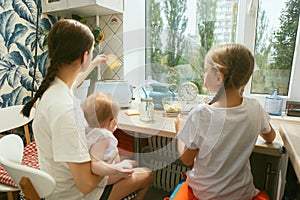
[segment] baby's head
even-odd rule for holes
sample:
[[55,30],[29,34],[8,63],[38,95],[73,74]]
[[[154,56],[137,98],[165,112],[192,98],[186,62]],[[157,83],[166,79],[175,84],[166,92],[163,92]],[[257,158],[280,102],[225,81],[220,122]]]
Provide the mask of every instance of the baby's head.
[[225,44],[219,46],[213,47],[207,54],[205,58],[205,69],[208,70],[209,68],[213,69],[217,73],[222,73],[224,87],[220,88],[218,92],[224,92],[224,89],[235,89],[240,90],[246,85],[250,78],[253,72],[254,66],[254,58],[251,52],[244,46],[240,44]]
[[82,107],[84,114],[85,117],[90,128],[106,128],[110,130],[110,131],[114,131],[116,124],[117,116],[120,109],[119,105],[111,95],[107,94],[100,93],[96,93],[89,96],[83,104]]

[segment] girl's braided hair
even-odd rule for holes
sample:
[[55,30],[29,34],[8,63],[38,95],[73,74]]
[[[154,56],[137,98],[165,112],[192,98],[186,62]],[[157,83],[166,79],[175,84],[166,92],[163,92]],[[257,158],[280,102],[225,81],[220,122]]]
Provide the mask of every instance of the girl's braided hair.
[[209,103],[210,105],[217,101],[226,89],[232,88],[237,89],[241,89],[246,85],[250,78],[253,72],[254,66],[254,58],[251,52],[244,46],[240,44],[226,44],[218,46],[211,49],[207,54],[205,58],[205,65],[208,67],[213,67],[218,71],[224,74],[224,86],[220,88],[213,98]]

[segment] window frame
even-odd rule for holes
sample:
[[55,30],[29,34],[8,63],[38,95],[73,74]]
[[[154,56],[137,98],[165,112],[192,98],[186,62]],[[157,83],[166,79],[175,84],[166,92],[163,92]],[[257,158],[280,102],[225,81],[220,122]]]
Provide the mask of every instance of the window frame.
[[[124,34],[123,38],[124,40],[124,79],[129,81],[130,84],[137,87],[145,81],[145,67],[147,67],[145,62],[146,48],[146,29],[145,25],[146,9],[145,1],[135,0],[125,1],[123,20]],[[238,8],[237,27],[237,35],[236,42],[244,44],[247,47],[254,53],[256,22],[259,0],[240,0]],[[296,43],[295,47],[293,64],[291,72],[291,78],[288,96],[282,96],[286,100],[300,100],[300,92],[297,92],[297,85],[300,86],[300,78],[295,78],[300,76],[300,55],[296,53],[300,52],[300,46],[299,42],[300,36],[300,23],[299,21]],[[251,85],[251,81],[250,79],[244,90],[245,96],[249,96],[258,99],[263,105],[265,97],[270,94],[250,94]]]

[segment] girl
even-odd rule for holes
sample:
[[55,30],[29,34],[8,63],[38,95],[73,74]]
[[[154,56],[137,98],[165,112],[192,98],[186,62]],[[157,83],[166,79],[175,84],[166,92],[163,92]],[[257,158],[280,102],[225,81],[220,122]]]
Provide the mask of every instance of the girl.
[[103,176],[94,175],[91,171],[91,160],[85,138],[85,128],[86,124],[84,116],[80,106],[80,100],[74,97],[71,89],[79,73],[106,62],[106,56],[99,54],[91,64],[94,41],[93,35],[88,27],[74,20],[67,19],[56,22],[50,31],[47,39],[50,63],[45,77],[35,95],[23,108],[22,113],[26,116],[28,116],[33,105],[39,99],[36,109],[35,117],[33,121],[33,131],[38,150],[40,168],[51,175],[56,180],[56,186],[53,192],[45,199],[51,199],[55,200],[60,199],[68,200],[91,199],[99,199],[104,189],[96,186],[103,178]]
[[[266,142],[272,142],[275,137],[275,133],[269,122],[270,118],[263,108],[257,100],[244,97],[241,96],[242,90],[247,83],[253,71],[254,65],[254,59],[250,51],[242,45],[238,44],[228,44],[215,47],[210,50],[206,56],[205,61],[205,74],[204,83],[210,93],[215,93],[214,97],[209,103],[209,105],[200,105],[194,108],[190,113],[184,125],[178,134],[178,150],[182,161],[187,165],[193,165],[193,169],[187,172],[187,178],[186,182],[191,189],[195,199],[206,200],[212,199],[245,200],[250,200],[256,196],[259,192],[254,186],[251,172],[249,159],[259,134],[264,138]],[[177,132],[180,127],[180,118],[178,117],[176,122],[175,122]]]
[[[110,175],[101,182],[103,186],[114,184],[108,199],[111,200],[119,200],[136,191],[136,197],[133,199],[142,200],[152,182],[153,177],[150,169],[146,168],[132,168],[136,166],[136,161],[124,160],[120,162],[117,146],[118,142],[112,133],[116,130],[117,120],[117,116],[120,108],[111,95],[105,94],[94,94],[89,96],[82,106],[85,117],[89,126],[86,130],[88,147],[89,148],[92,161],[92,172],[99,175]],[[123,172],[120,177],[119,171]]]

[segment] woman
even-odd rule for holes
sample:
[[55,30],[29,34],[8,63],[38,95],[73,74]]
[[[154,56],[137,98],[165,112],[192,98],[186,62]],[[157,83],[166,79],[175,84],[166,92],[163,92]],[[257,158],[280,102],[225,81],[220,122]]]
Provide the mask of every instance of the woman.
[[45,199],[62,199],[66,200],[87,199],[99,199],[104,189],[97,186],[104,176],[92,175],[90,157],[85,138],[85,130],[86,122],[82,111],[80,107],[80,100],[73,96],[72,89],[79,72],[83,72],[100,64],[106,62],[106,56],[100,54],[91,64],[94,39],[93,35],[88,27],[74,20],[59,20],[51,29],[48,36],[48,45],[50,64],[47,69],[47,73],[34,97],[24,107],[22,112],[25,116],[29,115],[31,109],[38,99],[35,116],[33,123],[33,131],[38,150],[40,168],[51,175],[56,180],[56,186],[52,194]]

